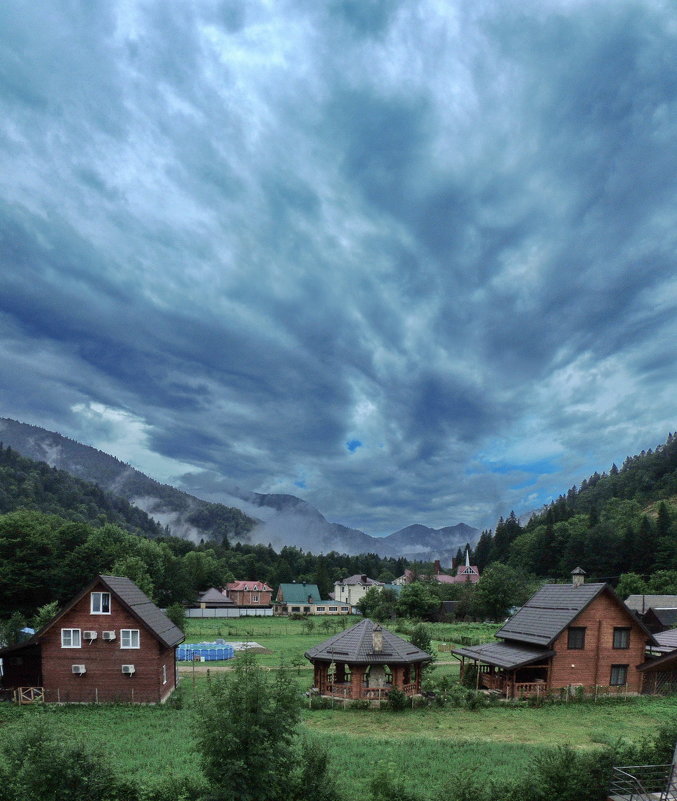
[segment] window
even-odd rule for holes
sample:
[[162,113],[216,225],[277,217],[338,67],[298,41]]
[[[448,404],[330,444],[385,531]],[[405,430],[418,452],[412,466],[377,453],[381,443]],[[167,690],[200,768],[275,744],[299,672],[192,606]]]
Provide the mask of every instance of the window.
[[333,606],[335,607],[329,607],[329,612],[335,612],[337,611],[337,607]]
[[569,627],[568,632],[567,648],[571,650],[580,650],[585,648],[585,637],[586,627]]
[[259,595],[253,595],[252,598],[252,602],[255,603],[259,602]]
[[630,646],[630,633],[631,629],[628,627],[614,627],[613,634],[613,649],[628,649]]
[[162,683],[163,685],[167,683],[167,669],[166,664],[162,664]]
[[81,629],[61,629],[61,648],[81,648]]
[[325,607],[323,606],[317,606],[316,609],[317,612],[325,612]]
[[611,667],[610,686],[622,686],[627,684],[627,678],[628,664],[623,665],[612,665]]
[[123,649],[136,649],[140,648],[140,634],[139,630],[123,629],[120,632],[120,647]]
[[299,613],[300,611],[300,607],[298,606],[292,606],[291,609],[292,613]]
[[91,614],[110,614],[110,593],[106,592],[93,592],[91,595]]

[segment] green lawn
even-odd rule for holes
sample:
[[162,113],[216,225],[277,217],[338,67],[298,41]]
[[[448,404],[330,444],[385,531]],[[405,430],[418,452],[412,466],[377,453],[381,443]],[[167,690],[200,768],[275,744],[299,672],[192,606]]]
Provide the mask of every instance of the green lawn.
[[[430,799],[444,797],[446,787],[471,772],[501,780],[524,771],[531,756],[544,747],[568,743],[577,748],[593,748],[621,737],[636,740],[654,731],[658,724],[677,718],[677,697],[667,699],[644,697],[612,702],[559,705],[535,708],[500,705],[474,710],[454,708],[426,708],[396,713],[386,710],[302,709],[302,728],[327,746],[335,770],[339,773],[345,801],[365,801],[371,777],[385,768],[403,772],[412,788],[426,792]],[[169,776],[199,775],[199,762],[193,746],[194,719],[192,709],[195,692],[209,692],[210,683],[221,679],[214,673],[183,677],[180,706],[133,706],[129,705],[17,707],[0,703],[0,740],[8,731],[38,717],[65,738],[81,738],[90,745],[99,745],[120,772],[140,783],[150,783]],[[273,651],[256,658],[265,666],[277,666],[282,656],[288,661],[328,636],[326,631],[304,633],[300,622],[268,618],[225,621],[191,621],[187,640],[253,639]],[[311,671],[290,669],[287,676],[298,685],[300,698],[311,682]],[[457,670],[454,665],[436,665],[436,675]]]

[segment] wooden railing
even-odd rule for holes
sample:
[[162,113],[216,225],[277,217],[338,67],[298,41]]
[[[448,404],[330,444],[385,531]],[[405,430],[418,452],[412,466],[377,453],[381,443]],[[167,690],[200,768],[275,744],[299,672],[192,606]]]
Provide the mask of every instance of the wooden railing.
[[517,682],[514,684],[513,693],[515,697],[539,695],[547,693],[547,684],[542,681],[538,682]]
[[352,687],[350,683],[346,683],[344,684],[328,684],[326,690],[326,695],[342,698],[352,698]]
[[39,702],[43,702],[45,698],[45,692],[43,687],[17,687],[14,692],[14,699],[17,704],[27,704]]

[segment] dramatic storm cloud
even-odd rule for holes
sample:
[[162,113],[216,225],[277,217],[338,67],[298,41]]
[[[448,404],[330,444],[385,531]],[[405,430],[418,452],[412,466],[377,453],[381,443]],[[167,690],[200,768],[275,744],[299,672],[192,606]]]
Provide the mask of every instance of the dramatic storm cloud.
[[417,0],[241,0],[166,2],[162,0],[54,0],[44,5],[5,0],[0,8],[0,414],[55,430],[113,453],[156,477],[218,494],[219,476],[244,489],[298,494],[335,521],[382,534],[411,523],[493,525],[498,514],[523,513],[624,456],[655,445],[677,426],[676,242],[677,20],[673,0],[526,0],[520,3]]

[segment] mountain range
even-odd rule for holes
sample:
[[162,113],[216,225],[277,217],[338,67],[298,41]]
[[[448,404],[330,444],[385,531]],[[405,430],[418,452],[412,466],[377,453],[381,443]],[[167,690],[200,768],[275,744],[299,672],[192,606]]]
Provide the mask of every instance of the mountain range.
[[423,561],[441,560],[443,564],[449,564],[459,548],[478,539],[479,530],[463,523],[436,529],[418,524],[410,525],[384,537],[374,537],[362,531],[328,521],[314,506],[295,496],[283,494],[264,494],[233,488],[221,494],[219,503],[213,503],[171,486],[158,482],[111,455],[46,429],[0,417],[0,442],[27,457],[47,463],[81,479],[96,483],[103,489],[123,498],[144,511],[174,535],[192,540],[228,538],[235,541],[270,544],[277,550],[286,545],[298,547],[314,553],[336,551],[349,554],[372,553]]

